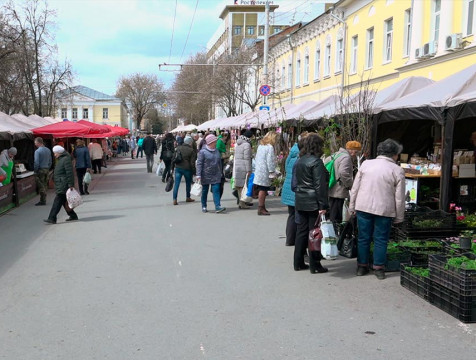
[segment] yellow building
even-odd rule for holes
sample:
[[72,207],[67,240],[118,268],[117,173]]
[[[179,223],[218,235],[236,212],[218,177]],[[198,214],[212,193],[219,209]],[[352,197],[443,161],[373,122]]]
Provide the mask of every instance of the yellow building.
[[100,92],[84,86],[76,86],[60,93],[58,100],[59,104],[58,117],[72,121],[85,120],[100,124],[116,125],[128,128],[128,109],[124,102],[120,99]]
[[371,88],[377,90],[382,89],[404,78],[411,76],[424,76],[436,81],[448,76],[476,62],[476,44],[474,34],[476,27],[475,0],[341,0],[323,14],[313,20],[270,49],[269,67],[271,75],[270,82],[274,91],[269,100],[270,105],[275,107],[289,103],[299,103],[309,100],[319,101],[332,94],[340,94],[343,88],[345,93],[359,91],[362,81],[368,81]]

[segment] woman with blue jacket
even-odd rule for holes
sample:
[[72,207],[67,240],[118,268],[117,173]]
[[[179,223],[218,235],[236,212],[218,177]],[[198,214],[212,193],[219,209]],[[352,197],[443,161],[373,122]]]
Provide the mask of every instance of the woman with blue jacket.
[[73,155],[75,159],[75,166],[77,175],[79,190],[81,195],[89,195],[88,188],[88,184],[82,182],[87,171],[92,168],[91,161],[89,151],[82,139],[76,139],[76,147],[73,152]]
[[293,168],[299,156],[299,152],[298,143],[296,142],[291,149],[286,160],[285,165],[285,169],[286,175],[282,190],[281,202],[288,207],[288,217],[286,227],[286,246],[295,246],[296,231],[297,227],[295,221],[295,193],[291,190],[292,172]]

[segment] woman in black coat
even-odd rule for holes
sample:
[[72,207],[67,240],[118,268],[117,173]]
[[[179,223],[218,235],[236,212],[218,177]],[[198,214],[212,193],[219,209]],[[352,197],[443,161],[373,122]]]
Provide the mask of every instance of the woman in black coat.
[[309,134],[299,145],[300,149],[300,157],[293,169],[293,181],[292,188],[295,193],[295,203],[297,230],[294,255],[294,270],[297,271],[310,268],[310,273],[324,273],[329,270],[320,264],[321,257],[320,252],[309,252],[309,268],[304,262],[304,256],[307,247],[309,231],[313,229],[318,217],[326,213],[329,207],[328,202],[328,181],[329,175],[321,159],[322,153],[323,141],[319,134]]

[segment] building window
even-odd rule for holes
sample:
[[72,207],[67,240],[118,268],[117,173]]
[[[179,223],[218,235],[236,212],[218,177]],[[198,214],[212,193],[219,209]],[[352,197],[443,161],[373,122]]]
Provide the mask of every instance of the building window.
[[288,88],[291,88],[292,84],[292,64],[291,61],[288,65],[288,79],[287,84],[288,82]]
[[343,63],[343,39],[339,39],[337,42],[336,62],[336,67],[335,71],[337,72],[341,72],[342,71]]
[[274,27],[273,30],[273,34],[275,34],[281,31],[281,28],[279,27]]
[[303,82],[304,84],[308,84],[309,82],[309,55],[306,54],[304,60],[304,77]]
[[66,119],[67,117],[67,108],[61,108],[61,117],[62,119]]
[[325,49],[325,62],[324,67],[325,65],[324,72],[324,76],[329,76],[330,74],[331,53],[331,46],[332,45],[328,44]]
[[369,69],[373,67],[374,49],[374,29],[373,27],[367,30],[367,42],[366,61],[366,69]]
[[474,0],[467,0],[466,5],[466,17],[465,15],[466,24],[465,28],[466,32],[465,35],[468,36],[473,34],[473,30],[474,12]]
[[352,38],[352,43],[350,71],[351,74],[355,74],[357,71],[357,66],[358,46],[358,37],[357,35],[353,37]]
[[316,50],[316,54],[314,66],[314,78],[315,80],[319,80],[320,76],[321,66],[321,52],[319,48]]
[[259,29],[259,34],[260,36],[264,36],[265,32],[265,28],[264,26],[260,26]]
[[101,118],[106,119],[108,119],[109,118],[108,113],[108,108],[103,108],[103,117]]
[[409,9],[405,11],[404,18],[405,23],[404,36],[404,56],[408,56],[410,55],[411,35],[411,9]]
[[255,27],[253,26],[247,26],[247,35],[254,35],[255,33]]
[[78,118],[78,109],[76,108],[72,108],[72,118],[73,120],[77,120]]
[[438,41],[439,37],[440,19],[441,4],[441,0],[433,0],[433,10],[432,23],[433,27],[432,31],[433,39],[431,40]]
[[286,85],[285,72],[286,69],[284,63],[282,67],[281,80],[281,87],[284,91]]
[[83,111],[83,119],[88,119],[89,117],[89,115],[88,108],[84,108]]
[[393,33],[393,18],[392,18],[385,21],[385,27],[384,25],[385,32],[385,36],[384,55],[384,62],[390,62],[392,59],[392,53]]
[[234,26],[233,29],[233,35],[241,35],[242,29],[242,27],[240,26]]
[[296,64],[296,75],[295,84],[296,86],[300,86],[301,74],[301,60],[299,56],[298,57]]

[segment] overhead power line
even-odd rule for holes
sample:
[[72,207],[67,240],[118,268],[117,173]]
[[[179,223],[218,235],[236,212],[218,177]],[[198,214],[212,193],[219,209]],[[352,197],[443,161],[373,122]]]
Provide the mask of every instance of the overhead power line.
[[172,52],[173,42],[175,26],[177,10],[177,6],[178,0],[176,0],[175,3],[174,17],[173,24],[171,39],[170,49],[169,56],[169,62],[171,57]]
[[[189,38],[194,21],[194,20],[196,13],[199,1],[200,0],[197,0],[196,3],[194,11],[190,25],[186,39],[183,50],[181,55],[181,59],[182,59],[187,45],[188,43]],[[169,60],[170,62],[170,59]]]

